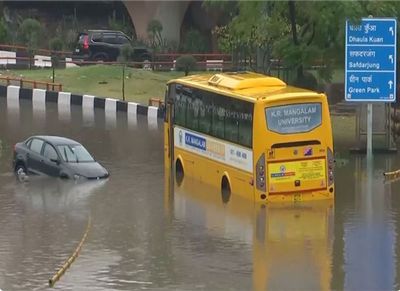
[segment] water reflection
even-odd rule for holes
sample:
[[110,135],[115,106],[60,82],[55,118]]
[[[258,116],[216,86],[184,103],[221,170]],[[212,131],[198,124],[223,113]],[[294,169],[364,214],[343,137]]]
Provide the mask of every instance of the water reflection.
[[354,195],[355,199],[354,211],[349,212],[346,220],[343,226],[344,230],[344,268],[345,274],[344,289],[351,290],[392,290],[395,285],[396,256],[395,250],[396,238],[396,230],[391,202],[392,189],[390,184],[385,183],[382,173],[392,168],[392,162],[391,158],[384,158],[366,159],[362,157],[357,157],[354,161],[355,165],[355,172],[354,182],[356,186]]
[[86,206],[87,200],[92,194],[94,192],[104,187],[108,180],[98,180],[78,182],[71,180],[65,180],[42,176],[31,176],[27,182],[17,182],[14,189],[16,200],[26,205],[24,206],[35,211],[39,210],[44,213],[62,213],[67,211],[68,215],[76,218],[78,217],[87,220],[88,215]]
[[[170,218],[184,221],[196,227],[202,227],[205,235],[218,238],[241,243],[244,251],[248,249],[251,253],[248,257],[244,256],[243,260],[250,258],[252,277],[251,287],[255,290],[286,290],[290,289],[303,290],[330,290],[332,257],[334,209],[332,200],[293,204],[255,204],[234,195],[227,204],[223,203],[220,192],[216,189],[189,178],[185,178],[181,186],[174,186],[174,191],[172,195],[166,190],[166,211]],[[239,266],[227,259],[224,263],[235,271]],[[170,180],[166,179],[166,189],[171,188]],[[239,264],[247,264],[244,260]]]

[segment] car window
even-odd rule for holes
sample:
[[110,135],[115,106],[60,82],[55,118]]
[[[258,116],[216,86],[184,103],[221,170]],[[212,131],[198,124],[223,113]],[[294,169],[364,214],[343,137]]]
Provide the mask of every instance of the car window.
[[124,36],[120,35],[118,37],[118,43],[121,44],[129,44],[130,42],[128,38]]
[[71,163],[88,162],[93,162],[94,160],[93,158],[87,150],[81,145],[61,145],[57,147],[64,161]]
[[104,33],[103,36],[103,42],[111,44],[118,44],[118,42],[117,35],[114,33]]
[[30,148],[30,145],[32,141],[32,139],[28,139],[30,140],[26,141],[26,143],[25,143],[28,148]]
[[99,33],[94,33],[92,36],[92,41],[95,42],[102,42],[102,35]]
[[54,160],[58,159],[58,156],[56,151],[53,146],[49,145],[51,144],[46,143],[44,148],[44,152],[43,155],[49,159],[56,159]]
[[40,154],[41,152],[42,146],[44,142],[42,140],[38,139],[32,139],[31,143],[30,144],[30,148],[32,151]]

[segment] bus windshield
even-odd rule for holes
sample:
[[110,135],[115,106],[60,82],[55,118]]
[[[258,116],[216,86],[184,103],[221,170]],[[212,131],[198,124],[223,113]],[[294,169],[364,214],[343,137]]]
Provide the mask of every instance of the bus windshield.
[[265,109],[265,112],[268,130],[281,134],[289,134],[309,132],[321,125],[322,121],[321,103],[303,103],[299,104],[292,104],[288,105],[280,106],[269,107]]

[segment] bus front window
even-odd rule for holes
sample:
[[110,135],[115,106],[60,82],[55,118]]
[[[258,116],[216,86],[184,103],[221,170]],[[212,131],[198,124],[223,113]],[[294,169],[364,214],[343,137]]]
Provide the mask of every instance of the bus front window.
[[302,133],[311,131],[321,125],[322,122],[321,103],[303,103],[299,104],[292,104],[288,105],[280,106],[269,107],[265,109],[266,118],[267,122],[267,127],[270,131],[282,134]]

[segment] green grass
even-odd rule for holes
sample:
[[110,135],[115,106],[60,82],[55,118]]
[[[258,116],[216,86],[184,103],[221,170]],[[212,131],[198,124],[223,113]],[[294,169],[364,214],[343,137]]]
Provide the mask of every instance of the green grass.
[[[63,91],[70,92],[77,94],[87,94],[102,97],[108,97],[122,99],[122,66],[96,65],[94,66],[87,66],[65,69],[57,69],[55,75],[55,82],[63,84]],[[144,104],[148,103],[149,98],[164,98],[165,85],[168,80],[178,77],[183,76],[184,72],[155,72],[132,68],[126,68],[125,73],[125,100],[132,101]],[[0,70],[1,76],[9,76],[39,81],[51,82],[52,69],[34,69],[32,70]]]
[[[70,92],[77,94],[87,94],[102,97],[106,97],[122,99],[122,66],[112,65],[95,65],[64,69],[56,69],[55,82],[63,84],[63,91]],[[132,101],[144,104],[148,103],[149,98],[164,98],[165,85],[168,80],[178,77],[183,76],[184,72],[166,72],[148,71],[140,69],[130,68],[126,68],[125,75],[125,100]],[[1,76],[8,76],[34,80],[39,81],[52,82],[52,69],[33,69],[31,70],[0,70]],[[343,70],[335,70],[332,82],[339,82],[343,80]],[[279,75],[275,71],[273,75]],[[281,72],[281,79],[283,76],[283,72]]]

